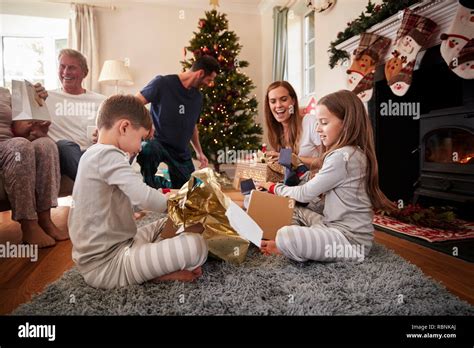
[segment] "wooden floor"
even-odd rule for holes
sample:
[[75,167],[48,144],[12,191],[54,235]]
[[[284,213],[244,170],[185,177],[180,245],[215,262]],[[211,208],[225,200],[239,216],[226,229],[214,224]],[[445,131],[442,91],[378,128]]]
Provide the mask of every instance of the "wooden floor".
[[[44,289],[46,285],[58,279],[67,270],[73,266],[71,255],[72,246],[69,240],[57,243],[54,247],[39,250],[39,256],[37,262],[32,262],[28,259],[0,259],[0,314],[7,314],[11,312],[22,303],[27,302],[33,294],[40,292]],[[427,275],[442,283],[452,293],[474,305],[474,264],[444,254],[382,232],[375,231],[375,240],[393,250],[402,257],[416,265]],[[60,207],[53,210],[53,221],[61,228],[67,229],[67,221],[68,207]],[[19,229],[19,225],[10,220],[10,212],[2,212],[0,216],[0,233],[8,229]],[[226,193],[234,200],[241,204],[241,195],[237,193]]]

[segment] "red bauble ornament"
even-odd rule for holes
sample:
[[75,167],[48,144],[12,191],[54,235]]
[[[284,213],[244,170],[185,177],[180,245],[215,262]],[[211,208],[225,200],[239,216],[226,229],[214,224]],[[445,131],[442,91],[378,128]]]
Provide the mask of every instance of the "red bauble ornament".
[[221,55],[218,56],[218,61],[223,61],[224,59],[225,58]]
[[206,22],[205,20],[200,20],[199,22],[199,26],[201,29],[205,26]]

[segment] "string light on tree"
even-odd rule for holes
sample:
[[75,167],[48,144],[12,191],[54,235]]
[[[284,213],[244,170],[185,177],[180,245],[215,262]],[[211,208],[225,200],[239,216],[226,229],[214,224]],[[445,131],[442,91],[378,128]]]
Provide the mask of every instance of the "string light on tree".
[[220,66],[220,72],[216,78],[214,87],[210,88],[206,87],[201,89],[204,98],[203,102],[202,119],[198,126],[200,133],[200,141],[204,151],[211,163],[215,165],[217,171],[219,171],[219,163],[217,163],[218,151],[226,148],[244,150],[256,150],[260,148],[262,130],[261,126],[255,123],[258,103],[255,94],[251,93],[255,88],[253,81],[241,70],[249,65],[248,61],[241,60],[239,56],[242,46],[238,43],[239,39],[235,32],[228,30],[228,21],[225,14],[218,13],[215,8],[219,6],[218,0],[211,0],[210,4],[214,6],[214,10],[205,12],[205,18],[201,18],[198,22],[199,30],[191,40],[185,51],[192,53],[192,57],[181,62],[185,69],[190,67],[194,59],[207,54],[216,58]]

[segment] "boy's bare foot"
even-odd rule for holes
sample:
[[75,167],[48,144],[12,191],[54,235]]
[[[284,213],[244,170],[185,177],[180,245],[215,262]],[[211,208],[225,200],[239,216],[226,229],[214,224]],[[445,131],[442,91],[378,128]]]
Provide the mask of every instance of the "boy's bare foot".
[[50,210],[49,210],[45,212],[38,213],[38,223],[41,227],[47,234],[53,238],[58,241],[66,240],[70,238],[67,231],[62,231],[55,225],[51,219],[50,214]]
[[262,240],[260,249],[262,253],[263,253],[266,255],[278,255],[282,254],[280,250],[278,249],[275,241],[273,240]]
[[200,266],[192,271],[184,270],[178,271],[161,276],[151,280],[153,282],[157,283],[163,281],[177,281],[190,282],[194,281],[199,277],[202,275],[202,270]]
[[203,272],[202,273],[202,269],[200,266],[191,271],[193,273],[197,276],[195,277],[199,277],[202,276]]
[[38,248],[42,248],[49,247],[55,245],[55,240],[47,234],[45,232],[39,225],[37,220],[20,220],[21,227],[23,234],[23,241],[29,244],[34,245],[38,245]]

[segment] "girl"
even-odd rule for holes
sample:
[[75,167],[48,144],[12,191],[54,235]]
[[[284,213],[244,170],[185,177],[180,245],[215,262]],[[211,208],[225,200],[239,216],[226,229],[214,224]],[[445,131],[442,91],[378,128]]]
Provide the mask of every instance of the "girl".
[[279,151],[283,148],[291,148],[294,153],[298,155],[301,162],[311,169],[319,168],[317,160],[321,151],[321,142],[318,135],[313,133],[310,125],[314,123],[314,115],[307,115],[304,119],[300,116],[298,100],[295,90],[288,81],[276,81],[268,86],[265,101],[265,121],[268,132],[268,138],[270,146],[274,151],[269,151],[268,154],[274,159],[278,159]]
[[329,150],[323,155],[323,166],[314,178],[296,187],[288,187],[282,184],[264,183],[260,185],[272,193],[293,198],[297,201],[304,203],[312,201],[322,194],[325,194],[324,211],[322,215],[302,207],[295,207],[294,222],[301,226],[286,226],[279,230],[275,241],[262,241],[261,251],[266,254],[281,254],[300,262],[309,260],[328,261],[351,259],[363,260],[370,250],[373,238],[373,228],[372,223],[373,209],[394,208],[393,204],[387,199],[378,187],[378,170],[371,124],[363,104],[356,94],[342,90],[323,97],[318,103],[316,110],[318,124],[316,129],[324,146]]

